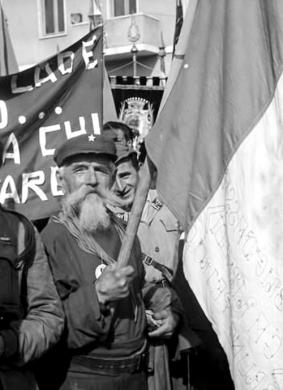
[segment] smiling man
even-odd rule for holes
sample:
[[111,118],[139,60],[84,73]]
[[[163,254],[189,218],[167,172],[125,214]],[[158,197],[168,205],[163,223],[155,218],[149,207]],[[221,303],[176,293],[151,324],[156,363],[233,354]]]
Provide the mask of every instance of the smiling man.
[[[182,306],[170,283],[177,268],[177,250],[180,233],[179,226],[175,218],[160,201],[155,190],[150,189],[138,228],[138,236],[143,254],[143,259],[146,273],[145,277],[146,283],[144,290],[144,299],[146,303],[149,328],[149,357],[148,384],[150,390],[170,390],[174,389],[184,390],[190,387],[187,375],[187,352],[191,345],[191,341],[197,343],[196,338],[188,328],[184,326]],[[112,188],[120,201],[119,206],[115,205],[112,209],[117,216],[127,222],[132,208],[139,179],[139,165],[136,152],[129,146],[116,141],[117,157],[115,162],[117,169],[116,178]],[[174,361],[178,361],[178,366],[174,363],[176,374],[170,366],[168,356],[169,351],[165,339],[170,340],[169,344],[178,350],[184,358],[179,355],[174,356]],[[166,324],[172,330],[164,339],[162,328]],[[177,347],[176,338],[181,337]],[[116,122],[118,127],[121,122]],[[151,184],[154,186],[154,179]]]
[[135,197],[136,189],[139,178],[139,169],[137,157],[137,153],[131,148],[116,145],[117,149],[117,153],[118,157],[115,163],[117,168],[116,178],[112,189],[116,194],[120,200],[124,210],[130,211]]

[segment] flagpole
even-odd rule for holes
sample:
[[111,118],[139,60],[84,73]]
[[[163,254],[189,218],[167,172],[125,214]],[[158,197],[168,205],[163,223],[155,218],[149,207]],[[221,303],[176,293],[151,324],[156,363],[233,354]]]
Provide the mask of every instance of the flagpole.
[[[145,162],[140,170],[140,178],[137,189],[132,209],[130,215],[125,234],[124,238],[123,238],[117,262],[118,266],[122,267],[128,264],[130,256],[134,242],[136,236],[142,213],[146,200],[150,185],[151,179],[150,168],[150,164],[147,158]],[[98,1],[92,0],[90,2],[89,16],[90,24],[90,30],[95,27],[96,16],[100,16],[102,19],[102,15]],[[107,73],[105,71],[104,77],[107,77]],[[103,19],[101,21],[103,26]]]
[[130,214],[127,226],[125,235],[123,239],[120,251],[118,258],[117,263],[119,267],[126,266],[128,263],[140,221],[143,209],[144,208],[151,182],[151,176],[152,164],[148,158],[147,158],[144,163],[140,170],[140,177],[134,201]]

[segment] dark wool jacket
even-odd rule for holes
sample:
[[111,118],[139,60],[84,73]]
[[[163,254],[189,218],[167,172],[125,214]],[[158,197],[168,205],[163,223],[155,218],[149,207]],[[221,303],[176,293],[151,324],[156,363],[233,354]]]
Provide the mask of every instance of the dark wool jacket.
[[[63,224],[51,221],[43,231],[42,236],[49,258],[57,289],[62,300],[67,320],[67,333],[66,340],[68,349],[72,355],[81,354],[104,358],[115,357],[126,357],[140,349],[145,341],[145,333],[146,321],[142,293],[142,287],[144,276],[144,270],[140,258],[141,254],[137,242],[132,252],[130,263],[135,269],[136,275],[130,296],[116,302],[114,312],[99,304],[94,284],[96,279],[95,270],[101,264],[101,260],[97,255],[89,253],[80,248],[77,241]],[[117,249],[121,244],[117,233]]]
[[[20,215],[14,212],[8,211],[0,207],[0,331],[0,335],[4,342],[4,350],[0,357],[0,388],[12,390],[29,390],[37,388],[35,381],[25,364],[39,357],[59,340],[64,326],[64,316],[61,303],[55,287],[48,262],[39,236],[30,222]],[[16,277],[12,277],[14,269]]]

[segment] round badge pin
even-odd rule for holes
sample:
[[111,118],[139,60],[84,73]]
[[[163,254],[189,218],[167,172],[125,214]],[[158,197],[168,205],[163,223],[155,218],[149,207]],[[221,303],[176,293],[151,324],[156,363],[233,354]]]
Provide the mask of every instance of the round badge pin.
[[106,267],[106,265],[105,264],[101,264],[97,266],[95,270],[95,276],[97,280],[99,278]]

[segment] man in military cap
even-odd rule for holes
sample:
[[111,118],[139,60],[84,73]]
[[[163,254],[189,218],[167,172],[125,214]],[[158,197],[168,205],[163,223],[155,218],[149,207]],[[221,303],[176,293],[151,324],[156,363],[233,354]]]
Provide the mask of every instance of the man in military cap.
[[[172,279],[177,267],[178,247],[181,230],[180,226],[176,218],[165,205],[161,202],[155,189],[155,177],[153,177],[150,190],[149,191],[138,229],[138,235],[143,253],[147,256],[147,261],[145,258],[146,276],[147,281],[159,282],[165,279]],[[135,150],[127,145],[116,142],[117,156],[115,163],[117,169],[116,178],[112,189],[120,200],[120,208],[116,206],[114,210],[116,214],[127,222],[134,200],[139,179],[139,164]]]
[[[162,340],[161,325],[172,320],[171,313],[178,313],[179,317],[183,317],[183,311],[180,301],[171,285],[174,273],[177,267],[178,245],[180,234],[180,229],[176,219],[168,209],[159,199],[155,190],[150,189],[138,228],[138,236],[140,241],[146,274],[145,302],[150,297],[150,310],[147,311],[148,321],[153,320],[152,329],[149,333],[150,339],[150,372],[148,376],[149,390],[171,390],[173,378],[170,373],[167,343]],[[114,206],[113,210],[117,216],[127,222],[134,200],[139,178],[139,165],[136,151],[131,147],[116,141],[117,157],[115,163],[117,168],[116,179],[112,189],[120,200],[120,207]],[[193,334],[186,332],[185,337],[182,336],[182,345],[178,343],[183,353],[191,347],[190,339]],[[174,331],[168,338],[174,349],[177,344],[176,340],[180,330],[179,320],[175,325]],[[184,386],[179,388],[188,389],[190,385],[185,376],[185,369],[184,374]],[[107,125],[103,130],[103,134],[109,135],[110,130]],[[118,128],[121,122],[116,122]],[[182,335],[185,329],[182,325]],[[151,186],[154,187],[154,179]]]
[[58,179],[64,193],[61,212],[58,217],[53,217],[43,232],[43,239],[50,261],[56,285],[64,307],[67,320],[65,347],[70,361],[67,373],[60,388],[70,390],[92,390],[124,389],[147,390],[144,359],[146,343],[145,336],[146,320],[141,291],[144,274],[139,246],[135,241],[128,266],[118,268],[116,263],[124,233],[123,223],[108,210],[106,205],[111,199],[110,190],[114,182],[116,153],[114,142],[101,135],[83,135],[69,140],[55,152],[55,161],[59,167]]
[[[178,265],[178,253],[181,253],[180,247],[178,252],[180,234],[180,227],[175,217],[161,201],[155,189],[155,177],[148,194],[145,206],[143,210],[138,230],[138,234],[144,259],[146,273],[145,280],[166,286],[173,279],[172,285],[180,298],[184,308],[186,320],[186,337],[193,347],[198,346],[192,352],[193,384],[198,388],[208,389],[213,388],[233,390],[234,386],[231,377],[226,356],[210,323],[204,314],[197,300],[184,277],[181,261]],[[134,199],[139,179],[139,167],[136,154],[132,148],[117,144],[117,158],[115,162],[117,169],[116,178],[113,189],[121,201],[120,207],[114,207],[117,216],[127,221]],[[171,366],[171,381],[174,389],[183,389],[191,385],[185,378],[186,367],[179,368],[185,360],[184,353],[180,362],[176,361]],[[155,376],[149,376],[149,389],[158,389]],[[156,364],[160,365],[162,359],[157,347],[154,352]],[[162,388],[170,389],[171,384],[169,378]],[[187,343],[183,338],[181,347],[185,353]],[[180,385],[180,372],[185,379]],[[166,301],[165,287],[163,295],[163,302]],[[165,372],[160,379],[164,381],[166,377]],[[161,372],[161,368],[155,370]],[[167,374],[169,370],[167,365]]]

